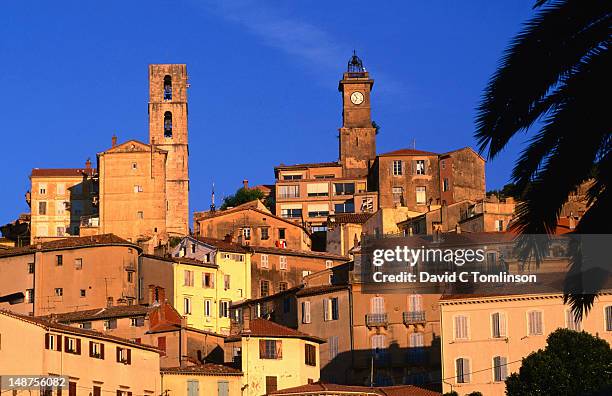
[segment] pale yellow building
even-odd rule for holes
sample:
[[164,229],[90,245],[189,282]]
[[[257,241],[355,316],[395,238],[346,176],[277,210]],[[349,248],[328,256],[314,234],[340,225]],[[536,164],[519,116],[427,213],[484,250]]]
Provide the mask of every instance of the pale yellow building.
[[197,396],[202,395],[206,396],[210,395],[225,396],[242,396],[241,390],[243,373],[241,371],[226,365],[207,363],[202,365],[167,368],[161,369],[161,384],[162,394],[176,395]]
[[243,380],[244,396],[260,396],[281,389],[299,386],[318,381],[320,373],[319,345],[325,342],[321,339],[275,323],[264,319],[253,319],[244,324],[243,329],[239,334],[228,337],[225,341],[225,361],[238,363],[244,373]]
[[[124,339],[46,321],[40,318],[26,317],[0,310],[0,331],[2,344],[0,350],[0,372],[3,376],[12,375],[62,376],[67,378],[67,386],[62,392],[69,396],[99,396],[111,394],[119,396],[145,395],[156,396],[160,394],[160,355],[158,350],[151,346],[134,343]],[[26,394],[35,395],[44,394],[37,389]]]
[[26,195],[26,199],[31,208],[31,243],[62,238],[74,235],[79,236],[81,217],[94,213],[94,198],[97,192],[97,186],[92,177],[95,172],[88,160],[84,168],[45,169],[33,168],[30,177],[32,187]]
[[563,304],[563,296],[559,294],[532,294],[505,296],[478,296],[444,297],[440,300],[441,322],[442,368],[443,392],[455,391],[463,395],[477,390],[486,396],[505,395],[505,380],[507,376],[519,370],[522,358],[546,346],[546,337],[560,327],[585,331],[612,343],[612,293],[606,292],[597,298],[593,308],[581,323],[576,322],[570,312],[570,307]]

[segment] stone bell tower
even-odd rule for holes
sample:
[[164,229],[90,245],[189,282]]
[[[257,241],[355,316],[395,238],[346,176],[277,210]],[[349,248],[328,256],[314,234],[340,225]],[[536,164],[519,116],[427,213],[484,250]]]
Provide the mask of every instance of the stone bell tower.
[[187,98],[188,78],[185,64],[154,64],[149,66],[149,87],[150,91],[149,108],[149,124],[150,144],[168,152],[166,166],[166,207],[162,209],[166,211],[166,230],[170,236],[181,236],[189,234],[189,205],[188,142],[188,111]]
[[367,176],[370,164],[376,157],[376,131],[372,124],[370,95],[374,80],[370,78],[360,58],[354,53],[347,65],[347,69],[339,83],[338,89],[342,93],[343,107],[343,124],[339,131],[339,155],[345,177],[363,177]]

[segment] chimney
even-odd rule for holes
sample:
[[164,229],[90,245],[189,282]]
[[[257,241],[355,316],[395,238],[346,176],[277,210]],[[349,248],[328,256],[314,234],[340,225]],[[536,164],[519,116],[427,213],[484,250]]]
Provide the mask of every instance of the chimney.
[[91,169],[91,163],[90,158],[88,158],[85,163],[85,167],[87,170]]
[[231,234],[226,234],[224,237],[224,241],[227,242],[232,242],[232,238],[233,239]]
[[112,137],[112,146],[110,147],[115,147],[117,144],[117,137],[118,136],[114,135]]
[[163,287],[155,285],[149,285],[149,299],[148,303],[151,305],[156,304],[160,304],[165,302],[165,290]]
[[246,179],[244,179],[243,182],[243,187],[246,191],[249,187],[248,184],[248,180]]

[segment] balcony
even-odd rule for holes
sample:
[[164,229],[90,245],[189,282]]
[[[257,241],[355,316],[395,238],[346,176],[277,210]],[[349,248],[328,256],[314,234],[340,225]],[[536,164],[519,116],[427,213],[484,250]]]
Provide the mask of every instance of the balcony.
[[386,313],[369,313],[371,314],[366,314],[366,325],[369,327],[386,327],[388,324],[388,314]]
[[96,213],[96,215],[81,216],[80,219],[80,226],[81,228],[86,227],[84,228],[98,227],[99,225],[99,217]]
[[406,326],[410,325],[425,324],[426,322],[425,315],[425,311],[410,311],[408,312],[403,312],[403,322]]

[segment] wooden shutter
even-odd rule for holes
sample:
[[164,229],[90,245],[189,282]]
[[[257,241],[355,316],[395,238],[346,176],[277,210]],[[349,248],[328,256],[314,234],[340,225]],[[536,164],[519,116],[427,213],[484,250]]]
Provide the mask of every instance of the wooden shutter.
[[93,342],[91,341],[89,341],[89,356],[92,357],[93,357]]
[[64,337],[64,351],[67,352],[69,351],[69,337]]
[[62,389],[63,388],[59,387],[57,389],[57,396],[62,396]]
[[104,359],[104,343],[100,343],[100,351],[101,359]]
[[56,350],[58,351],[62,351],[62,336],[60,335],[55,335],[56,341]]
[[76,354],[81,355],[81,339],[76,339]]
[[324,321],[328,321],[329,319],[329,299],[325,298],[323,301],[324,317]]
[[306,324],[311,322],[310,311],[310,301],[303,301],[302,304],[302,322]]
[[276,359],[282,359],[282,342],[281,340],[277,340],[275,341]]
[[117,362],[121,362],[121,349],[120,347],[116,347],[116,360]]
[[277,390],[277,377],[275,376],[266,376],[266,393],[268,394]]
[[93,389],[93,396],[101,396],[101,387],[99,386],[94,386]]
[[266,347],[265,340],[261,339],[259,341],[259,353],[260,359],[265,358],[266,358]]
[[51,334],[47,333],[45,335],[45,349],[49,349],[50,347],[50,335]]
[[76,382],[69,382],[69,396],[76,396]]
[[131,364],[131,349],[127,349],[127,363],[128,365]]

